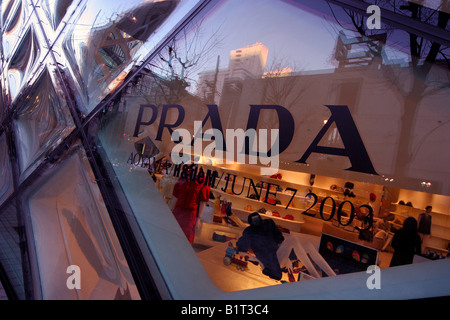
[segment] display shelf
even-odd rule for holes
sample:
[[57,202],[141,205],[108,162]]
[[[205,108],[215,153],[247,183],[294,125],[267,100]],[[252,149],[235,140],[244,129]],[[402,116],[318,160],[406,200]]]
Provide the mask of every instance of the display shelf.
[[[263,176],[250,172],[245,172],[225,167],[216,166],[210,165],[204,165],[211,168],[223,170],[233,174],[237,174],[240,175],[245,174],[245,176],[254,178],[260,181],[275,184],[289,186],[293,186],[304,189],[303,191],[311,190],[319,196],[322,191],[326,194],[333,194],[339,196],[345,197],[342,191],[332,190],[328,188],[320,187],[308,184],[303,184],[296,181],[290,180],[286,178],[289,174],[283,171],[283,179],[278,179],[272,178],[269,176]],[[360,189],[356,188],[351,190],[355,193],[355,197],[350,198],[346,198],[346,200],[353,199],[357,199],[366,202],[369,200],[368,196],[364,196],[359,194],[359,190]],[[374,190],[370,191],[366,190],[368,193],[376,191]]]
[[[273,211],[277,211],[280,215],[280,217],[272,216],[264,213],[260,213],[262,218],[269,218],[281,226],[293,231],[300,232],[301,224],[305,222],[301,213],[303,210],[295,208],[286,208],[282,206],[269,204],[253,199],[240,197],[240,196],[231,194],[218,190],[211,190],[216,196],[220,196],[220,200],[226,200],[232,203],[231,210],[238,218],[245,222],[247,222],[248,215],[262,208]],[[245,205],[251,205],[254,210],[245,210]],[[294,220],[286,219],[284,217],[289,214],[293,216]],[[210,200],[210,204],[214,202],[214,200]]]
[[[414,217],[417,221],[420,214],[424,213],[425,210],[412,207],[404,205],[394,204],[397,210],[400,206],[400,211],[391,211],[391,213],[398,217],[402,218],[403,220],[409,217]],[[432,226],[439,227],[450,230],[450,215],[443,213],[435,212],[431,212],[432,220]]]
[[[299,232],[301,231],[301,227],[304,222],[302,219],[302,221],[296,220],[291,220],[280,217],[272,216],[265,214],[261,213],[260,216],[264,219],[272,219],[275,223],[275,224],[288,229],[293,232]],[[247,216],[253,212],[237,208],[232,208],[232,212],[242,220],[246,222]]]
[[213,234],[216,233],[221,235],[225,235],[231,238],[238,239],[242,234],[243,229],[229,225],[224,225],[216,223],[203,222],[201,226],[200,230],[196,230],[196,233],[194,241],[195,244],[198,244],[211,247],[219,244],[222,242],[213,240]]
[[[267,193],[267,188],[263,188],[257,187],[258,190],[260,190],[260,200],[254,199],[247,197],[248,194],[250,194],[248,185],[243,186],[242,182],[236,182],[234,186],[237,186],[236,191],[242,191],[242,193],[238,195],[231,192],[231,182],[229,182],[227,189],[223,191],[227,181],[221,180],[215,188],[210,190],[218,193],[228,197],[237,197],[249,201],[254,204],[259,203],[260,206],[268,206],[275,207],[279,210],[283,210],[291,198],[294,206],[290,205],[286,210],[293,210],[301,212],[305,209],[305,204],[308,199],[307,197],[298,195],[293,196],[293,194],[291,193],[277,191],[275,198],[274,195],[275,191],[269,191],[269,199],[277,199],[283,202],[280,204],[273,204],[267,203],[263,201]],[[281,200],[278,196],[281,196]]]
[[[399,204],[395,204],[395,203],[391,205],[393,205],[396,207],[396,210],[391,213],[398,213],[398,211],[397,209],[404,210],[401,212],[406,212],[409,214],[416,214],[417,216],[422,213],[425,212],[425,209],[417,208],[405,205]],[[448,213],[439,212],[435,211],[430,212],[433,216],[437,215],[441,215],[446,217],[450,217],[450,214]]]
[[[321,203],[324,198],[331,196],[335,202],[337,210],[339,204],[347,200],[352,202],[355,208],[367,203],[360,200],[369,200],[362,197],[355,197],[349,198],[344,196],[342,192],[323,188],[314,187],[285,180],[276,179],[266,176],[262,176],[249,172],[243,172],[228,168],[218,167],[207,165],[206,166],[219,172],[219,181],[212,191],[218,193],[223,198],[230,198],[233,203],[233,208],[236,208],[235,199],[239,201],[238,209],[243,209],[247,203],[253,206],[254,211],[258,211],[262,207],[268,210],[277,211],[282,216],[280,221],[287,221],[282,217],[287,214],[292,214],[295,220],[304,222],[304,217],[303,212],[308,209],[308,213],[315,215],[312,219],[318,224],[322,219],[319,210]],[[260,200],[253,199],[246,197],[253,192],[249,192],[250,187],[248,182],[244,182],[244,177],[252,179],[255,185],[260,182],[268,183],[281,186],[284,191],[269,191],[269,198],[273,199],[277,199],[281,201],[281,205],[275,205],[262,201],[267,194],[267,185],[265,188],[257,187],[258,194],[260,195]],[[327,201],[324,205],[323,213],[327,219],[332,209],[331,201]],[[312,205],[314,201],[312,197],[306,197],[306,193],[313,191],[319,199],[313,208],[307,209]],[[231,192],[234,178],[234,175],[238,176],[234,182],[234,191],[242,193],[239,196]],[[349,214],[349,207],[345,206],[342,212]],[[227,172],[231,175],[227,185]],[[287,229],[297,228],[299,226],[291,226]],[[288,188],[296,189],[296,191],[286,190]],[[289,208],[285,207],[291,201]],[[222,190],[227,186],[226,192]],[[345,215],[341,218],[345,221]],[[334,220],[338,218],[335,214]],[[271,216],[271,218],[279,218]],[[290,213],[283,213],[286,211]]]
[[[289,187],[297,189],[297,190],[306,194],[311,191],[315,193],[319,197],[325,197],[331,194],[337,196],[336,200],[342,201],[347,200],[354,200],[354,203],[358,201],[362,204],[368,202],[368,197],[362,196],[356,194],[355,197],[349,198],[344,195],[343,192],[326,188],[317,187],[299,183],[295,181],[286,180],[285,178],[281,179],[276,179],[269,176],[264,176],[258,175],[254,173],[248,172],[244,172],[229,168],[217,166],[209,165],[203,165],[212,169],[219,169],[229,173],[239,175],[254,179],[259,182],[263,182],[270,183],[273,185],[279,185],[283,187],[283,192],[277,192],[277,194],[288,196],[293,196],[288,193],[284,190]],[[297,194],[294,198],[300,198],[305,196]],[[237,185],[243,185],[241,184],[238,181]],[[282,176],[285,177],[286,173]]]
[[[432,211],[431,213],[432,219],[430,239],[429,241],[437,247],[445,247],[450,240],[450,215],[445,213]],[[414,217],[417,221],[420,214],[425,212],[425,209],[422,209],[400,204],[391,204],[395,207],[395,211],[390,211],[390,213],[394,214],[396,218],[400,218],[402,223],[407,217]],[[392,223],[398,228],[400,228],[404,225],[396,223]]]
[[[265,176],[260,176],[250,173],[244,173],[232,169],[219,167],[214,167],[229,173],[244,175],[245,177],[255,179],[255,184],[258,182],[262,182],[269,183],[283,187],[283,191],[276,191],[276,198],[280,200],[284,206],[292,199],[296,208],[305,209],[310,205],[306,203],[309,199],[306,195],[310,190],[316,194],[319,200],[318,203],[327,196],[334,195],[334,200],[338,203],[340,203],[347,200],[352,202],[356,206],[357,206],[367,203],[368,198],[360,197],[349,198],[344,196],[342,192],[323,188],[313,187],[292,182],[272,178]],[[242,190],[243,185],[241,181],[236,181],[235,186],[237,190]],[[217,189],[225,187],[226,180],[221,179]],[[267,187],[261,189],[261,198],[263,198],[266,193]],[[297,190],[295,196],[293,196],[294,191],[286,190],[289,187]],[[227,190],[231,188],[232,182],[229,180]],[[272,196],[275,191],[269,191]],[[325,205],[328,207],[331,205],[327,204]],[[248,190],[248,186],[244,187]]]

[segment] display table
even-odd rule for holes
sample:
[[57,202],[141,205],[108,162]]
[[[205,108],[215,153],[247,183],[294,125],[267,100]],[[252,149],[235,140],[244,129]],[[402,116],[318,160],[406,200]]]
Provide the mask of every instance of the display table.
[[[224,243],[215,242],[218,244],[210,248],[197,253],[197,255],[206,271],[216,286],[227,292],[250,289],[280,284],[284,281],[289,282],[287,273],[283,273],[281,281],[274,280],[263,274],[260,265],[257,266],[251,263],[248,263],[248,269],[244,271],[240,270],[234,265],[225,265],[223,261],[228,244],[228,242]],[[298,238],[303,242],[308,241],[317,249],[318,249],[320,241],[320,237],[298,233],[290,233]],[[231,242],[235,244],[236,240]],[[246,253],[242,253],[243,257]],[[297,274],[293,275],[297,278]]]
[[[206,271],[216,286],[221,289],[227,292],[243,290],[257,288],[272,285],[281,284],[281,282],[274,280],[263,274],[260,266],[256,266],[251,263],[248,264],[248,270],[244,271],[239,270],[233,265],[226,266],[223,261],[228,244],[226,243],[220,243],[215,246],[200,252],[197,255]],[[288,280],[287,275],[283,274],[283,280]]]
[[359,233],[345,230],[343,228],[337,227],[329,223],[323,223],[322,232],[333,235],[337,237],[369,247],[381,251],[384,243],[384,240],[378,238],[374,238],[372,242],[365,241],[359,239]]
[[448,249],[441,248],[428,245],[426,245],[424,251],[426,253],[428,251],[440,254],[445,257],[448,255]]

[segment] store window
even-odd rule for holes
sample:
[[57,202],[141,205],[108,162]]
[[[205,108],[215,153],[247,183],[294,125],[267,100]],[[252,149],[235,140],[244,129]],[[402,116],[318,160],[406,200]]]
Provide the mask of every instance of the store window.
[[90,299],[120,300],[139,299],[139,295],[107,211],[85,153],[80,146],[75,145],[61,161],[50,166],[38,181],[28,189],[23,203],[27,225],[31,254],[37,263],[33,270],[36,297],[48,300],[61,299],[85,300]]
[[[420,226],[426,206],[432,206],[431,232],[422,230],[415,259],[426,261],[445,257],[449,239],[450,203],[448,160],[449,130],[448,89],[449,69],[446,61],[448,49],[423,51],[417,56],[411,56],[410,35],[401,29],[375,30],[366,28],[365,17],[324,1],[259,1],[257,5],[232,0],[220,1],[171,38],[133,80],[90,124],[91,135],[97,138],[98,150],[118,184],[117,188],[144,236],[162,270],[181,283],[183,276],[196,277],[198,286],[212,284],[226,292],[278,285],[285,282],[332,277],[366,270],[370,264],[388,269],[395,251],[392,242],[395,231],[401,229],[407,217],[413,217]],[[252,245],[238,244],[248,226],[257,220],[249,219],[256,211],[264,221],[270,220],[290,247],[277,257],[281,273],[275,274],[270,270],[271,260]],[[257,133],[258,143],[239,145],[226,136],[227,131],[243,132],[251,129]],[[184,261],[187,270],[177,270],[178,265],[168,265],[171,254]],[[440,157],[429,157],[438,150],[442,152]]]

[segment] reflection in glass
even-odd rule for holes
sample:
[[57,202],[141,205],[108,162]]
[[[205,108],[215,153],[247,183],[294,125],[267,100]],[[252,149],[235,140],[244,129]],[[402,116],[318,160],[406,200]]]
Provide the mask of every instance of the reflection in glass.
[[[285,129],[289,122],[271,107],[278,106],[291,115],[294,123],[284,137],[287,142],[280,155],[280,168],[284,173],[282,181],[295,184],[304,195],[312,188],[311,177],[320,172],[314,186],[327,195],[332,181],[353,180],[379,193],[383,187],[422,191],[431,199],[433,193],[448,194],[448,172],[449,153],[445,151],[440,158],[430,156],[432,150],[448,150],[450,115],[448,107],[449,88],[448,48],[433,56],[426,51],[435,44],[426,47],[416,56],[411,56],[410,35],[398,29],[366,31],[364,17],[331,5],[326,1],[284,1],[260,0],[257,7],[253,3],[232,0],[219,2],[210,15],[194,22],[175,36],[132,82],[102,117],[100,140],[127,197],[137,216],[168,218],[148,172],[135,145],[148,138],[169,160],[174,146],[171,135],[173,129],[186,129],[194,138],[194,121],[203,122],[203,132],[212,127],[222,130],[248,128],[252,106],[270,106],[252,118],[257,129]],[[327,105],[346,106],[373,164],[379,175],[350,171],[350,157],[324,152],[312,152],[304,165],[299,160],[324,127],[328,128],[319,141],[317,150],[342,150],[348,146],[342,135],[342,126],[336,124]],[[262,277],[260,285],[251,284],[245,276],[235,281],[219,276],[223,255],[212,266],[208,250],[198,255],[208,268],[208,272],[220,288],[227,291],[241,290],[270,283]],[[245,195],[240,198],[227,192],[223,197],[232,199],[237,212],[244,210]],[[258,169],[233,164],[229,166],[234,174],[244,176]],[[356,206],[368,202],[371,191],[360,188]],[[214,240],[199,237],[196,244],[207,245],[223,250]],[[306,205],[295,198],[297,211],[293,214],[298,222]],[[198,158],[200,163],[214,166],[218,159]],[[252,212],[266,204],[251,202]],[[211,220],[205,229],[214,230],[219,227]],[[430,189],[424,190],[421,182],[431,180]],[[166,200],[173,195],[169,192],[163,191]],[[445,239],[439,238],[435,241],[440,247]],[[165,185],[163,173],[158,186]],[[233,232],[224,228],[227,238]],[[397,157],[402,148],[408,151]],[[326,180],[320,188],[320,178]],[[163,239],[160,234],[151,236]],[[330,119],[334,122],[325,126]]]
[[[21,31],[21,29],[26,18],[26,12],[25,7],[27,6],[22,4],[22,1],[18,1],[18,4],[13,14],[9,20],[6,26],[4,26],[5,30],[3,37],[3,47],[5,56],[8,57],[17,41],[18,41],[18,37]],[[10,5],[8,4],[5,11],[3,15],[5,16],[8,11],[12,10],[14,3]]]
[[31,70],[35,64],[39,56],[40,51],[40,47],[35,35],[33,28],[30,28],[24,37],[24,38],[18,49],[12,58],[8,70],[8,82],[10,90],[11,100],[12,102],[14,100],[23,84],[28,78],[31,74]]
[[13,191],[13,184],[11,166],[8,149],[6,141],[6,136],[3,134],[0,138],[0,206]]
[[0,123],[2,122],[5,115],[6,115],[7,109],[5,102],[3,98],[6,93],[5,91],[6,91],[4,87],[3,88],[3,83],[4,83],[1,78],[0,81],[2,84],[0,87]]
[[56,30],[64,17],[67,11],[68,7],[72,4],[73,0],[43,0],[40,4],[41,6],[44,10],[51,23],[53,30]]
[[[330,116],[325,104],[347,105],[358,126],[359,134],[371,143],[366,146],[378,173],[396,177],[397,182],[406,177],[417,179],[413,187],[406,178],[403,182],[409,187],[421,189],[420,182],[426,179],[442,180],[441,172],[448,172],[443,162],[427,159],[428,149],[448,140],[448,111],[442,108],[449,93],[450,69],[448,63],[449,49],[425,39],[421,48],[410,42],[410,35],[403,30],[384,27],[380,30],[368,30],[364,16],[321,1],[277,2],[277,7],[268,1],[261,1],[259,8],[230,1],[220,2],[215,17],[207,17],[180,33],[148,66],[148,71],[143,75],[141,95],[160,108],[164,104],[181,104],[187,113],[181,126],[193,132],[193,120],[203,120],[206,113],[206,102],[219,105],[222,124],[232,128],[246,128],[249,109],[251,104],[279,105],[288,110],[295,120],[294,136],[285,139],[291,143],[280,157],[291,162],[290,167],[302,170],[296,163]],[[316,153],[311,155],[306,170],[331,172],[351,167],[348,158],[322,155]],[[429,23],[445,29],[446,14],[424,9],[416,16]],[[336,126],[332,125],[321,145],[339,148],[344,146]],[[258,128],[279,128],[279,119],[268,110],[259,115]],[[433,115],[433,119],[419,121],[424,114]],[[153,125],[144,127],[147,132],[159,125],[156,120]],[[423,168],[435,168],[434,173],[424,172]],[[443,189],[435,191],[447,193],[443,183],[439,182]],[[171,140],[168,134],[162,142]],[[271,21],[264,25],[260,21]]]
[[74,127],[72,119],[66,107],[60,101],[52,81],[49,73],[45,70],[28,95],[26,101],[17,112],[14,122],[14,126],[16,137],[16,146],[18,150],[20,168],[23,179],[25,172],[31,170],[32,164],[37,165],[42,155],[68,134]]
[[[82,95],[81,107],[87,113],[93,109],[107,94],[122,82],[130,70],[130,66],[138,50],[150,36],[165,20],[178,5],[179,0],[165,0],[167,1],[144,2],[126,11],[117,10],[117,12],[112,11],[110,16],[98,23],[97,19],[103,12],[99,11],[94,21],[90,17],[92,8],[87,7],[78,22],[72,26],[64,42],[64,48],[78,86]],[[86,28],[90,32],[85,32]],[[84,23],[87,19],[88,24]]]
[[[39,266],[40,282],[44,299],[78,299],[82,300],[93,299],[122,300],[139,299],[139,295],[113,228],[94,177],[84,153],[80,151],[67,159],[50,174],[42,185],[36,187],[29,197],[28,208],[30,215],[36,248],[37,262]],[[68,277],[67,268],[72,265],[78,266],[81,270],[80,283],[80,288],[76,289],[67,288],[66,284]]]
[[23,300],[26,299],[25,294],[23,265],[21,255],[21,247],[23,244],[20,240],[22,236],[21,234],[24,229],[21,224],[20,226],[15,205],[9,205],[2,209],[0,213],[0,262],[19,300]]
[[4,25],[8,17],[15,2],[15,0],[8,0],[6,1],[2,1],[1,5],[2,13],[2,25]]

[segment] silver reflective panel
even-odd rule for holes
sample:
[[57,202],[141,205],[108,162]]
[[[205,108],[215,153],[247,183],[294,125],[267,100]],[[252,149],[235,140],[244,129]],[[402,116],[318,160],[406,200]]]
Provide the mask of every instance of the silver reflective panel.
[[25,24],[29,17],[29,7],[26,1],[19,1],[6,1],[2,6],[2,27],[4,31],[3,34],[2,45],[3,43],[3,53],[6,58],[8,58],[14,49],[15,46],[19,40]]
[[61,93],[57,88],[51,78],[50,70],[44,69],[41,75],[32,88],[30,93],[26,96],[26,102],[18,109],[14,125],[16,137],[16,146],[18,150],[20,168],[23,178],[27,175],[29,171],[41,161],[43,155],[65,137],[74,127],[73,121],[64,100],[60,99]]
[[87,115],[104,97],[122,83],[138,59],[148,53],[148,48],[143,47],[147,40],[166,20],[181,2],[177,0],[148,2],[133,1],[117,4],[110,4],[103,6],[104,2],[96,3],[92,2],[86,3],[73,22],[69,24],[62,46],[74,80],[74,86],[80,90],[79,108]]
[[11,101],[13,101],[17,94],[24,84],[32,74],[33,68],[38,60],[41,50],[34,27],[30,27],[24,37],[14,55],[8,67],[8,81],[10,92]]
[[53,30],[56,30],[59,26],[69,8],[72,3],[77,1],[69,0],[42,0],[40,3],[41,8],[43,9],[50,23]]

